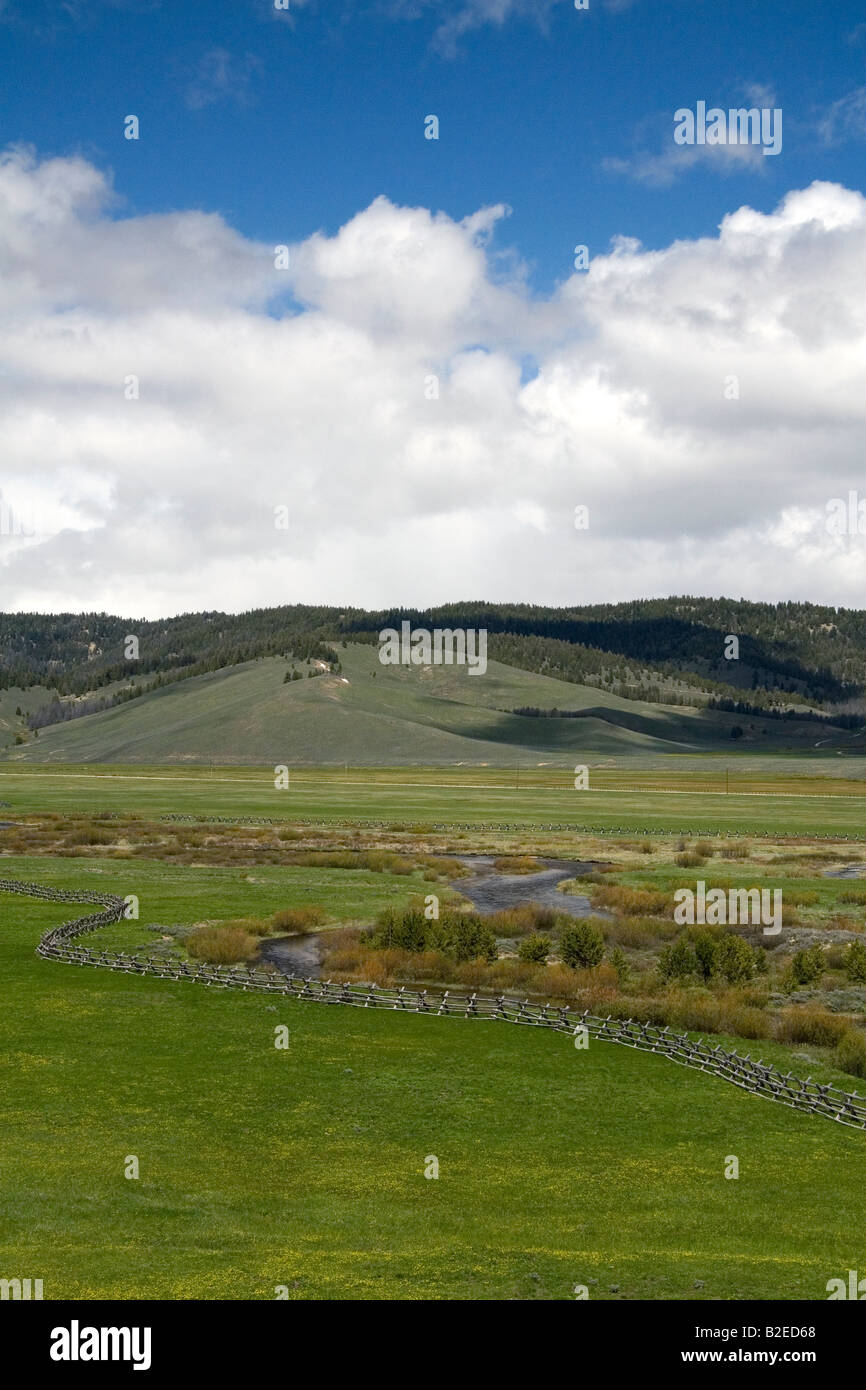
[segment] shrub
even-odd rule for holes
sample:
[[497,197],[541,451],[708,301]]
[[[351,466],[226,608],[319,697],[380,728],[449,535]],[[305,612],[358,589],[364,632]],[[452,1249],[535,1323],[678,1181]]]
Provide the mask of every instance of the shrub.
[[716,958],[718,970],[729,983],[734,984],[745,982],[751,978],[755,969],[755,957],[753,949],[746,940],[737,935],[730,933],[723,936],[718,946]]
[[676,863],[681,867],[696,867],[702,865],[705,861],[704,856],[696,851],[686,851],[676,856]]
[[389,851],[367,850],[301,850],[289,853],[286,857],[287,862],[310,867],[353,870],[368,870],[396,875],[410,875],[413,871],[413,862]]
[[414,908],[388,908],[380,914],[375,927],[370,935],[369,945],[377,949],[386,949],[393,948],[410,951],[422,951],[428,943],[428,929],[431,924],[426,920],[422,911]]
[[98,845],[109,845],[115,842],[115,835],[96,829],[82,829],[69,834],[65,839],[64,844],[71,846]]
[[327,914],[321,906],[315,905],[298,907],[280,910],[273,914],[271,921],[272,930],[295,931],[305,931],[322,924],[325,920]]
[[643,841],[640,846],[640,852],[644,854],[650,854],[654,853],[654,847],[652,843],[648,841]]
[[592,1012],[610,1012],[610,1005],[619,994],[619,986],[615,970],[606,962],[602,962],[597,967],[574,971],[561,965],[560,969],[568,970],[577,985],[577,999],[581,1007]]
[[698,840],[695,845],[695,852],[705,858],[711,857],[714,852],[714,847],[709,841],[703,840]]
[[497,935],[505,937],[516,937],[533,933],[551,931],[557,924],[557,914],[553,909],[533,904],[526,904],[515,908],[503,909],[492,914],[485,919],[488,925]]
[[709,1033],[720,1033],[747,1038],[768,1038],[771,1033],[771,1021],[761,1009],[744,1005],[733,999],[716,996],[704,991],[675,991],[666,1004],[664,1022],[675,1029]]
[[573,969],[592,967],[600,964],[604,951],[604,937],[600,928],[592,920],[584,919],[564,928],[560,935],[559,946],[560,955],[563,963]]
[[493,868],[502,873],[515,875],[536,873],[540,870],[541,866],[536,858],[531,856],[515,856],[511,857],[501,857],[494,860]]
[[803,1043],[825,1047],[834,1046],[841,1041],[847,1030],[848,1026],[844,1020],[822,1009],[804,1007],[787,1009],[780,1015],[776,1031],[777,1038],[782,1042]]
[[550,938],[539,934],[533,934],[526,937],[521,941],[518,952],[519,958],[523,961],[535,963],[545,963],[550,952],[552,944]]
[[672,920],[658,917],[623,916],[604,923],[604,933],[607,940],[626,947],[638,948],[648,948],[660,942],[668,941],[679,934],[680,929]]
[[853,1029],[849,1029],[840,1041],[834,1055],[834,1063],[839,1069],[857,1077],[866,1078],[866,1040],[862,1033]]
[[227,964],[240,962],[251,958],[257,950],[257,944],[254,938],[240,926],[209,926],[195,929],[186,939],[185,943],[188,953],[195,958],[217,964]]
[[452,960],[459,962],[480,958],[492,963],[498,959],[498,950],[495,935],[476,914],[445,913],[439,921],[429,923],[428,945],[441,951]]
[[823,951],[820,946],[814,946],[808,949],[796,951],[791,963],[791,975],[796,985],[809,985],[819,980],[826,968],[826,961]]
[[428,920],[420,908],[411,906],[400,909],[387,909],[378,917],[376,925],[366,936],[366,945],[378,951],[392,949],[410,952],[436,951],[452,961],[461,962],[480,958],[491,962],[496,960],[498,954],[495,934],[477,914],[447,911],[437,920]]
[[659,970],[663,980],[667,981],[680,980],[698,972],[698,964],[695,952],[684,934],[673,945],[664,947],[659,956]]
[[578,973],[560,963],[555,963],[536,968],[532,977],[532,987],[549,998],[565,1000],[569,1004],[577,1001],[581,987],[580,979]]
[[737,1036],[757,1039],[772,1037],[772,1020],[761,1008],[732,1004],[725,1004],[722,1011],[721,1022],[722,1031]]
[[816,892],[811,890],[793,889],[784,889],[788,901],[798,907],[806,907],[813,906],[820,901],[820,895]]
[[612,1002],[609,1006],[608,1012],[614,1017],[626,1019],[632,1017],[656,1026],[662,1026],[670,1021],[668,1002],[652,997],[640,997],[630,996],[620,1001]]
[[697,965],[697,970],[705,982],[709,982],[717,968],[720,944],[718,938],[708,931],[701,931],[694,936],[693,947]]
[[455,858],[437,855],[417,854],[415,857],[417,865],[425,871],[423,877],[428,880],[442,879],[447,880],[470,874],[471,872],[461,861]]
[[604,883],[595,888],[593,896],[600,905],[628,915],[670,915],[671,903],[666,893],[654,889]]
[[728,843],[721,849],[722,857],[726,859],[739,859],[748,858],[750,854],[750,846],[738,843]]
[[617,981],[620,986],[627,983],[631,975],[631,971],[623,951],[619,946],[614,948],[609,957],[609,963],[616,973]]
[[270,923],[264,919],[249,917],[248,918],[234,919],[225,921],[220,924],[220,929],[224,931],[228,928],[241,930],[252,936],[267,936],[270,931]]
[[866,946],[861,940],[855,940],[849,944],[843,958],[843,967],[849,979],[859,983],[866,982]]

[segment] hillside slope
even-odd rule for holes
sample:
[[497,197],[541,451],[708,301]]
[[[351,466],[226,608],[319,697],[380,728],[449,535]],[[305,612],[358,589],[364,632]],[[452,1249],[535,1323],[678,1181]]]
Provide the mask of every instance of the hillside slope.
[[[776,747],[813,747],[816,726],[768,720],[748,723],[744,739],[732,746],[731,731],[738,718],[715,711],[653,705],[491,662],[482,677],[457,667],[410,668],[382,666],[369,645],[340,647],[341,672],[285,683],[286,661],[267,657],[163,687],[119,707],[41,729],[37,739],[6,751],[6,760],[48,762],[279,764],[427,765],[545,763],[567,767],[593,756],[724,750],[750,743],[768,751]],[[528,706],[580,713],[577,718],[542,718],[513,714],[514,709]]]

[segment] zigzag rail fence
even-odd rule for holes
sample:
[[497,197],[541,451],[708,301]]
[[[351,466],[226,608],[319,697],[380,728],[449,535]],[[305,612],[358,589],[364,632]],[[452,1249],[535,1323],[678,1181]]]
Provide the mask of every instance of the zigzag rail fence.
[[[714,829],[705,827],[674,829],[628,825],[596,826],[589,824],[521,822],[417,821],[405,817],[396,822],[368,819],[327,819],[307,817],[218,816],[201,813],[167,813],[160,815],[142,815],[148,821],[198,824],[257,825],[301,825],[328,828],[362,828],[380,830],[410,829],[420,826],[429,832],[464,830],[486,832],[530,832],[543,833],[567,831],[577,835],[590,833],[598,836],[624,834],[632,836],[653,835],[659,838],[679,836],[742,839],[800,840],[804,838],[804,831],[751,830],[742,831],[724,827]],[[830,842],[863,843],[866,836],[831,832],[822,833],[811,831],[807,838]],[[123,812],[103,812],[95,818],[101,820],[124,820],[130,818]]]
[[597,1017],[550,1004],[537,1004],[505,997],[403,988],[383,988],[290,976],[248,965],[228,967],[155,960],[120,951],[97,950],[69,945],[74,938],[125,919],[126,899],[92,890],[65,890],[9,879],[0,879],[0,891],[51,901],[102,904],[104,910],[65,923],[44,933],[37,947],[37,954],[46,959],[166,979],[193,981],[212,986],[292,996],[303,1000],[449,1017],[498,1020],[575,1035],[582,1029],[591,1037],[659,1054],[677,1063],[716,1075],[754,1094],[860,1129],[866,1128],[866,1099],[831,1086],[780,1073],[775,1067],[733,1052],[640,1021]]

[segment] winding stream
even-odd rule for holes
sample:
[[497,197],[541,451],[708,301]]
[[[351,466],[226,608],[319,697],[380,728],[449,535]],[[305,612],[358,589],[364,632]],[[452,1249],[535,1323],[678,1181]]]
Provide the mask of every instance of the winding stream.
[[596,868],[596,862],[538,858],[538,862],[545,866],[541,871],[528,874],[508,874],[493,868],[494,856],[460,856],[460,863],[478,870],[472,877],[453,880],[450,885],[471,901],[480,915],[488,915],[500,910],[533,904],[558,910],[574,917],[588,916],[597,911],[585,895],[560,893],[557,886],[560,882]]
[[[494,868],[494,857],[482,855],[458,856],[460,863],[477,871],[470,877],[460,877],[449,884],[470,901],[480,915],[486,916],[500,910],[532,904],[555,909],[574,917],[584,917],[598,912],[585,895],[560,893],[557,884],[596,867],[596,862],[538,858],[543,869],[529,874],[508,874]],[[322,960],[321,933],[300,933],[294,935],[263,940],[259,952],[260,960],[269,962],[285,974],[318,979]]]

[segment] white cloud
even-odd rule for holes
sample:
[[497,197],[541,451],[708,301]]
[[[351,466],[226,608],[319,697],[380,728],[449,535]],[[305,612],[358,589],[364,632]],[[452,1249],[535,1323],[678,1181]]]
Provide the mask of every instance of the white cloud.
[[745,171],[760,174],[766,174],[769,168],[760,147],[756,145],[733,143],[714,145],[676,146],[671,138],[670,143],[665,142],[659,153],[653,154],[643,151],[628,159],[611,156],[602,161],[602,167],[611,172],[629,175],[638,182],[657,187],[669,187],[680,177],[692,169],[703,167],[726,176],[741,174]]
[[862,140],[866,137],[866,86],[855,90],[831,104],[819,122],[819,132],[827,144],[836,144],[847,138]]
[[[759,143],[740,142],[733,138],[725,143],[681,145],[676,143],[674,134],[677,123],[673,104],[670,110],[657,112],[644,118],[637,126],[634,137],[634,152],[630,157],[610,156],[602,161],[602,167],[611,172],[630,176],[638,182],[661,188],[670,186],[678,179],[693,170],[702,168],[723,176],[747,174],[767,175],[774,160],[767,160]],[[736,89],[737,97],[724,108],[726,113],[741,109],[776,110],[778,102],[774,89],[766,84],[740,83]],[[767,144],[775,131],[782,132],[782,116],[773,120],[766,132]],[[684,101],[682,109],[695,109],[691,101]],[[713,97],[704,99],[710,108],[716,104]]]
[[104,17],[113,13],[122,15],[133,10],[138,14],[151,12],[159,8],[163,0],[0,0],[0,24],[5,24],[41,38],[49,38],[67,29],[85,30],[93,27]]
[[[107,180],[83,159],[37,160],[20,150],[0,160],[0,497],[15,510],[42,515],[37,536],[0,536],[0,589],[4,609],[106,609],[140,615],[296,601],[427,604],[464,597],[567,603],[686,591],[863,604],[866,537],[835,538],[825,530],[826,502],[863,486],[865,304],[852,290],[866,276],[866,198],[838,186],[818,183],[789,195],[772,214],[741,207],[724,220],[718,235],[650,252],[623,238],[545,301],[529,295],[518,265],[505,277],[489,239],[503,233],[503,207],[485,209],[463,221],[378,199],[330,237],[317,232],[292,248],[291,270],[275,271],[272,247],[248,241],[217,216],[195,212],[119,219]],[[589,531],[574,530],[574,507],[590,507]],[[289,531],[274,527],[274,507],[289,506]],[[140,400],[124,398],[129,376],[140,381]],[[531,381],[520,379],[527,357],[539,365]],[[738,378],[739,399],[724,398],[731,377]]]
[[224,48],[216,47],[203,54],[196,65],[186,91],[186,103],[190,109],[199,110],[228,100],[242,106],[248,104],[250,97],[250,85],[253,77],[262,67],[261,61],[252,54],[234,55]]
[[[414,19],[428,11],[441,18],[434,33],[434,45],[447,56],[453,56],[462,37],[473,30],[489,26],[500,28],[514,20],[530,21],[545,31],[552,11],[564,7],[575,13],[576,22],[581,22],[590,11],[576,11],[575,0],[461,0],[455,5],[454,0],[391,0],[391,13]],[[590,0],[590,10],[597,8],[616,13],[624,11],[637,4],[640,0]]]

